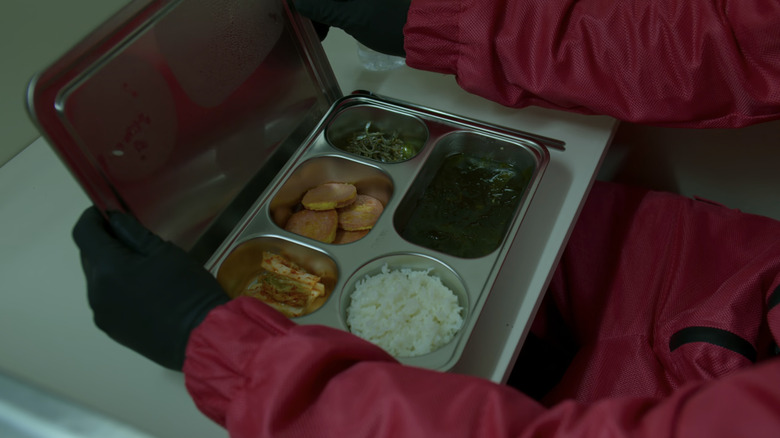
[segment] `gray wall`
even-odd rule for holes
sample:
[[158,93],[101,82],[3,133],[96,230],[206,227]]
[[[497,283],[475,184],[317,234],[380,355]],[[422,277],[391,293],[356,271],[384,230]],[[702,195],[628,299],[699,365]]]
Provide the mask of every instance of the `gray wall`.
[[600,179],[611,180],[641,185],[646,187],[705,198],[745,212],[767,216],[780,220],[780,120],[737,129],[698,130],[686,129],[656,128],[624,123],[620,125],[601,171]]
[[33,74],[43,69],[105,19],[129,2],[129,0],[3,0],[0,4],[0,68],[0,131],[2,138],[0,145],[0,166],[40,136],[29,118],[25,108],[25,92],[27,84]]

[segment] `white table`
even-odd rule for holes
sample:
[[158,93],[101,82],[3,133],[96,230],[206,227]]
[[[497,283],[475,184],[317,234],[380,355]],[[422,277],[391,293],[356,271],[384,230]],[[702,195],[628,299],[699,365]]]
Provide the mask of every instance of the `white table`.
[[[226,437],[226,433],[199,413],[185,391],[182,375],[161,368],[110,340],[93,325],[86,299],[85,285],[76,248],[70,237],[71,228],[89,200],[44,140],[40,138],[0,169],[0,234],[2,302],[0,306],[0,371],[31,382],[161,438],[195,438]],[[518,110],[506,108],[462,91],[452,77],[404,68],[389,72],[367,72],[358,65],[354,40],[333,28],[324,45],[343,92],[361,89],[566,142],[566,151],[551,150],[551,160],[527,215],[461,360],[452,372],[471,374],[502,383],[506,379],[539,302],[606,151],[617,122],[610,118],[578,115],[536,108]]]

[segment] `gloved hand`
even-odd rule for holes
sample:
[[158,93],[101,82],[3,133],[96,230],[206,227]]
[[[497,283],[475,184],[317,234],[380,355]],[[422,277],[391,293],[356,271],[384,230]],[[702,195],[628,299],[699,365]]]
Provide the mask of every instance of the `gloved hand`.
[[113,212],[106,221],[96,207],[89,207],[82,215],[73,229],[73,237],[81,252],[82,265],[86,276],[89,303],[93,311],[95,324],[117,342],[170,369],[181,370],[190,333],[214,307],[227,302],[229,298],[214,277],[178,247],[162,240],[129,215]]
[[315,22],[340,28],[367,47],[382,53],[398,56],[405,56],[403,30],[406,22],[411,0],[293,0],[295,7],[299,13]]

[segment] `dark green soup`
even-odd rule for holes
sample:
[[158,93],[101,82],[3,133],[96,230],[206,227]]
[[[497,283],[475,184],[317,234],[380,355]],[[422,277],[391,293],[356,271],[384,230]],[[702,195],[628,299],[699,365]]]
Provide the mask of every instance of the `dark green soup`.
[[422,196],[401,233],[404,238],[413,243],[456,256],[466,258],[475,258],[489,254],[499,246],[516,211],[533,169],[521,169],[505,162],[495,161],[461,153],[457,153],[446,158]]

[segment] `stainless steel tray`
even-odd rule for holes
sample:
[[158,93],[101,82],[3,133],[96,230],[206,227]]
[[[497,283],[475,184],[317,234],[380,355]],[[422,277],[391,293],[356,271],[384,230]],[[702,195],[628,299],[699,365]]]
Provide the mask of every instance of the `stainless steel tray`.
[[[464,324],[453,340],[442,348],[422,356],[397,358],[403,363],[442,371],[450,369],[458,360],[474,326],[548,162],[549,155],[545,147],[522,134],[427,108],[372,95],[356,94],[338,100],[295,154],[279,172],[232,232],[206,264],[227,290],[238,288],[257,267],[262,251],[267,250],[281,254],[322,277],[329,295],[323,306],[311,313],[294,319],[299,324],[319,324],[346,330],[345,311],[356,282],[369,274],[375,274],[386,264],[391,268],[431,269],[458,297],[463,310]],[[465,152],[516,164],[529,171],[528,184],[503,236],[496,248],[488,253],[466,258],[430,249],[407,241],[401,234],[409,215],[445,157],[459,152]],[[343,245],[322,243],[284,230],[284,223],[306,190],[323,182],[350,181],[363,193],[371,194],[382,201],[385,206],[383,214],[370,232],[360,240]],[[350,129],[359,130],[368,121],[385,125],[385,129],[398,129],[419,141],[420,152],[411,159],[397,163],[384,163],[348,153],[334,146],[331,141]]]
[[[445,371],[457,363],[549,159],[541,138],[383,97],[360,94],[343,97],[312,24],[292,11],[288,2],[280,0],[228,0],[215,9],[211,0],[135,0],[31,81],[27,97],[32,118],[99,209],[125,211],[134,215],[150,230],[182,247],[218,277],[227,290],[236,285],[264,247],[283,254],[324,278],[329,297],[317,311],[295,320],[302,324],[323,324],[346,330],[344,314],[354,282],[382,266],[432,268],[459,297],[466,323],[452,343],[426,356],[399,359],[406,363]],[[515,161],[532,170],[528,185],[501,241],[488,253],[466,259],[411,243],[400,234],[440,162],[453,152],[483,152],[498,160]],[[306,189],[329,180],[349,181],[383,202],[385,210],[372,231],[360,241],[343,245],[324,244],[285,231],[282,225]],[[352,155],[330,144],[353,129],[358,129],[369,120],[413,137],[420,153],[407,161],[389,165]]]

